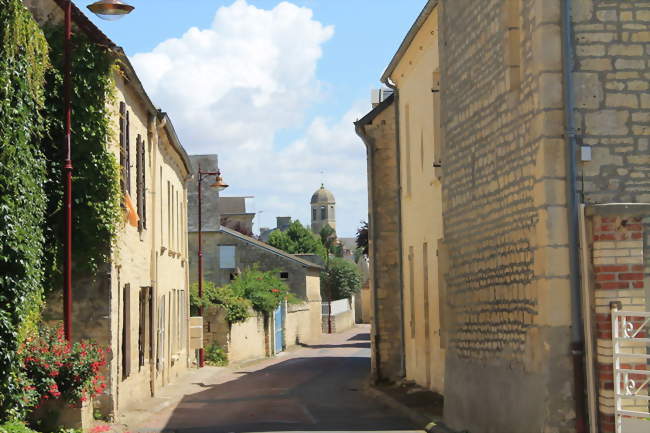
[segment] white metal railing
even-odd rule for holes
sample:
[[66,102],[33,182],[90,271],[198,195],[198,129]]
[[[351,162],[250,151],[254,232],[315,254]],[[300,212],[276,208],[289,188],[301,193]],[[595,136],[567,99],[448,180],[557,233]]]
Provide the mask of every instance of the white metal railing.
[[623,433],[623,418],[627,417],[647,421],[650,432],[650,312],[620,311],[618,303],[612,303],[611,311],[612,319],[613,363],[614,382],[615,416],[616,433]]
[[[340,314],[350,310],[350,299],[339,299],[341,300],[331,301],[331,310],[332,308],[331,314],[334,315]],[[326,301],[322,303],[322,315],[327,316],[329,312],[329,303]]]

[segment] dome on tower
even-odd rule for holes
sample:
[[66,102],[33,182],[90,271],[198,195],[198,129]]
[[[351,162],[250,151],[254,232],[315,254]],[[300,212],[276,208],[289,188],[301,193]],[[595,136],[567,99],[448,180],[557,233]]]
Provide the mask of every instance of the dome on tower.
[[335,203],[334,195],[321,184],[321,186],[312,196],[311,200],[311,204],[322,203]]

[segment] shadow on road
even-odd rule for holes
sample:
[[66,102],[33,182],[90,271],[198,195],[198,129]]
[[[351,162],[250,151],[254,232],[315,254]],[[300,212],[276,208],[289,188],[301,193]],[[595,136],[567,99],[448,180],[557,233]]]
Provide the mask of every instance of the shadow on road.
[[[184,397],[172,413],[162,431],[202,433],[229,432],[309,431],[408,430],[415,428],[411,422],[361,392],[369,375],[370,361],[366,350],[358,351],[359,347],[367,348],[369,343],[316,345],[309,348],[344,348],[344,351],[334,350],[326,356],[314,356],[307,350],[307,356],[289,359],[259,370],[247,369],[246,374],[238,376],[235,371],[232,379],[224,383],[211,385],[201,384],[205,390]],[[363,333],[349,339],[360,340]],[[152,420],[151,427],[157,424],[156,420]],[[344,356],[335,356],[339,351]],[[314,351],[314,355],[322,353]]]
[[348,341],[370,341],[370,334],[368,333],[360,333],[348,338]]

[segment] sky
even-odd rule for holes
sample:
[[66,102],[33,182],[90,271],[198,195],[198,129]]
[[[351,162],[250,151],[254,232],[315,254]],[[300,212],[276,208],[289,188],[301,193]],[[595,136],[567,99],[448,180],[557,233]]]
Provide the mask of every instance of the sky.
[[[366,148],[354,131],[353,122],[369,111],[371,89],[380,87],[379,78],[427,0],[128,0],[137,9],[119,21],[107,22],[86,13],[113,41],[124,48],[153,102],[169,115],[183,145],[189,154],[218,154],[223,178],[230,186],[222,196],[254,196],[255,232],[261,226],[274,227],[276,216],[290,216],[309,225],[311,195],[323,182],[336,198],[337,232],[340,237],[353,237],[362,220],[367,220]],[[76,0],[77,5],[83,7],[91,1]]]

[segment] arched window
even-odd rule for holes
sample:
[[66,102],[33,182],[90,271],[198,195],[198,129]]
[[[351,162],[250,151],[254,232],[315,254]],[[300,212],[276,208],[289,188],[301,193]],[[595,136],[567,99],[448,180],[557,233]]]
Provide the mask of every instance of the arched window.
[[312,220],[316,220],[317,218],[317,210],[316,208],[312,208]]
[[327,219],[327,207],[325,206],[321,206],[321,219]]

